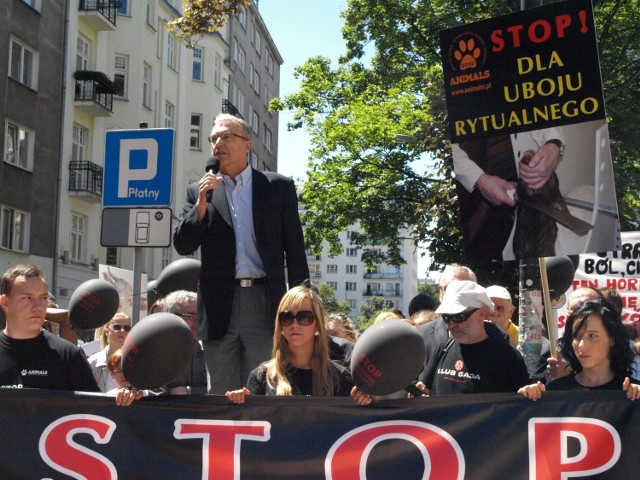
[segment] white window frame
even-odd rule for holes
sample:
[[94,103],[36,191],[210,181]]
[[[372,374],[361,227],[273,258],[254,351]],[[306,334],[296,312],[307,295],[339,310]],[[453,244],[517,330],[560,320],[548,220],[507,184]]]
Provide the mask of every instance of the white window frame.
[[356,291],[357,289],[357,282],[352,282],[348,281],[346,282],[345,283],[345,291]]
[[167,39],[167,66],[176,71],[177,59],[177,40],[175,35],[169,33]]
[[357,265],[353,264],[347,264],[346,267],[346,273],[349,274],[357,274]]
[[255,49],[259,56],[261,55],[261,39],[262,41],[261,35],[257,27],[254,27],[254,33],[252,41],[252,45],[253,44]]
[[245,98],[242,92],[236,87],[235,88],[235,94],[233,103],[236,107],[240,113],[240,114],[244,116],[244,112]]
[[243,73],[246,73],[246,54],[243,48],[239,46],[238,47],[238,58],[237,62],[238,66]]
[[0,247],[9,250],[21,252],[28,252],[29,247],[30,213],[2,204],[0,207]]
[[72,152],[71,161],[85,161],[88,157],[88,153],[85,152],[88,148],[89,130],[81,125],[74,122],[72,130]]
[[171,102],[165,101],[164,122],[164,128],[174,128],[175,120],[175,107]]
[[[200,47],[193,47],[193,54],[192,58],[193,62],[192,67],[192,80],[200,82],[204,82],[204,48]],[[199,68],[199,75],[196,75],[196,68]]]
[[146,0],[145,9],[145,20],[146,24],[154,28],[154,20],[155,14],[154,10],[155,2],[154,0]]
[[252,84],[254,90],[259,96],[260,92],[260,83],[261,79],[259,73],[254,69],[253,79]]
[[271,145],[272,147],[272,132],[267,128],[266,124],[262,125],[264,126],[263,143],[269,152],[272,152]]
[[245,6],[239,5],[237,10],[236,13],[236,17],[238,21],[245,31],[246,31],[247,25],[247,15]]
[[15,37],[11,37],[10,42],[8,71],[9,77],[33,90],[37,90],[38,70],[39,56],[38,51],[29,46]]
[[123,98],[125,99],[128,98],[128,73],[129,59],[128,55],[119,54],[115,54],[114,59],[114,83],[118,85],[122,85],[122,92],[114,95],[114,97]]
[[143,65],[143,83],[142,102],[144,106],[150,109],[152,108],[152,67],[145,62]]
[[257,135],[259,135],[259,117],[256,111],[252,109],[251,113],[251,117],[250,124],[252,131]]
[[90,70],[91,64],[91,43],[88,39],[81,35],[78,35],[77,40],[76,63],[76,70]]
[[274,69],[274,60],[272,55],[268,48],[265,48],[265,66],[268,73],[273,77]]
[[[3,157],[4,162],[29,171],[33,171],[35,136],[35,131],[24,126],[17,122],[10,120],[6,120],[4,129],[5,137]],[[9,153],[9,148],[10,144],[9,140],[12,140],[13,148]],[[16,152],[16,145],[18,150]]]
[[337,274],[338,272],[338,265],[336,264],[327,264],[327,273],[330,274]]
[[253,168],[258,169],[258,158],[257,154],[253,151],[251,151],[250,156],[250,163]]
[[69,257],[71,261],[78,262],[85,262],[86,256],[86,241],[88,229],[88,217],[79,213],[72,211],[71,214],[71,221],[69,243]]
[[337,289],[337,282],[335,281],[328,281],[330,282],[326,282],[335,292]]
[[[202,150],[202,114],[195,113],[191,113],[190,118],[190,150]],[[196,119],[198,123],[194,123],[194,119]]]

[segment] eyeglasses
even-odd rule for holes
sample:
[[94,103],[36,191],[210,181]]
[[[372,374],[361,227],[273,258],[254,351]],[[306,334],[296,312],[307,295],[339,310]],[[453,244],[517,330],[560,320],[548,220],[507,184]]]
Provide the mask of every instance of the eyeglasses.
[[195,313],[177,313],[175,314],[189,321],[196,321],[197,317],[197,314]]
[[442,314],[441,316],[445,323],[452,321],[457,324],[461,323],[465,321],[475,313],[480,308],[475,308],[467,312],[464,312],[456,314]]
[[289,326],[293,324],[294,318],[300,326],[306,326],[310,325],[315,321],[315,317],[312,311],[301,310],[295,314],[289,311],[283,311],[279,313],[278,319],[282,326]]
[[222,140],[226,142],[231,140],[236,137],[242,139],[246,141],[250,140],[249,139],[241,135],[234,133],[222,133],[224,134],[216,135],[212,135],[208,138],[209,142],[213,144],[217,143],[218,140]]
[[123,325],[115,323],[113,324],[111,324],[110,326],[114,331],[118,331],[125,330],[123,331],[128,332],[130,331],[132,327],[129,325]]

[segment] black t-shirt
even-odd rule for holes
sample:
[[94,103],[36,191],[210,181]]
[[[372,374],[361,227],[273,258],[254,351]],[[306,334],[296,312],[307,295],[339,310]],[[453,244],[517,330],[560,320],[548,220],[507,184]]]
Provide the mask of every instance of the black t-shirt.
[[[313,395],[312,390],[312,370],[299,369],[291,366],[285,374],[291,386],[292,395],[298,395],[309,396]],[[250,373],[246,388],[254,395],[260,395],[275,396],[275,390],[268,385],[266,377],[266,364],[261,364]],[[338,384],[334,385],[333,396],[349,396],[351,390],[353,386],[350,371],[346,368],[332,361],[333,366],[338,372]]]
[[519,388],[528,384],[529,379],[525,363],[521,356],[513,347],[494,337],[490,336],[483,341],[473,344],[460,344],[451,340],[447,342],[436,366],[433,379],[432,394],[437,395],[442,395],[466,393],[494,393],[507,392],[516,393]]
[[65,340],[47,332],[42,332],[36,337],[32,339],[13,339],[0,332],[0,388],[32,388],[77,391],[100,392],[98,386],[82,349]]
[[[548,391],[579,390],[622,390],[624,379],[624,377],[617,376],[608,383],[598,386],[591,387],[580,384],[575,378],[575,374],[571,374],[552,381],[547,384],[546,389]],[[639,382],[630,378],[631,383],[637,384]]]

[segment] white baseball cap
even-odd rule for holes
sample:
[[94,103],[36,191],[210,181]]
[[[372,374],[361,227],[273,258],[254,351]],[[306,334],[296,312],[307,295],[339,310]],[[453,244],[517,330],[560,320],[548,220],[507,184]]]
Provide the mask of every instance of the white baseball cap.
[[497,298],[511,301],[512,297],[507,289],[501,286],[493,285],[486,288],[487,295],[491,298]]
[[460,313],[470,307],[475,308],[485,307],[492,313],[494,309],[494,305],[489,297],[485,288],[472,281],[466,280],[457,280],[449,283],[444,296],[442,302],[435,312],[437,313],[454,314]]

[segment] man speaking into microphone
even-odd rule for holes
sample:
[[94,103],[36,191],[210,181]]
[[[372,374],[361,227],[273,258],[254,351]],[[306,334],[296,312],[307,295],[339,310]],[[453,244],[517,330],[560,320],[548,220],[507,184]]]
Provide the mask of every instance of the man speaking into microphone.
[[251,369],[271,357],[275,316],[278,304],[286,289],[297,285],[309,277],[302,229],[299,217],[296,191],[292,179],[270,172],[261,172],[248,165],[247,156],[251,149],[251,129],[245,121],[229,114],[221,114],[216,117],[209,141],[212,155],[219,160],[219,175],[214,158],[208,160],[203,178],[189,186],[183,211],[173,236],[174,247],[180,255],[189,255],[201,247],[201,268],[198,286],[198,338],[203,341],[208,379],[208,393],[224,395],[227,391],[244,387]]

